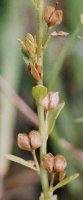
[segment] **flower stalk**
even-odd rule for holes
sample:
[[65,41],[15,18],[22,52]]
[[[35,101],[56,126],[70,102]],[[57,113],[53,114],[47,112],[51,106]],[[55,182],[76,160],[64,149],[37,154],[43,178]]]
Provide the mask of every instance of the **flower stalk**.
[[[43,51],[42,47],[43,33],[43,14],[44,4],[44,0],[39,0],[38,3],[37,21],[38,26],[37,33],[37,60],[38,64],[42,65],[43,67]],[[45,134],[44,130],[45,126],[44,121],[44,109],[41,105],[37,105],[38,114],[39,130],[40,133],[42,138],[42,145],[40,149],[40,159],[42,159],[47,150],[46,147],[47,140]],[[48,180],[48,176],[46,170],[45,171],[44,166],[43,168],[41,163],[40,170],[41,182],[44,195],[44,198],[45,200],[48,199],[48,187],[49,189]],[[43,85],[43,84],[43,80],[38,83],[39,84]]]
[[51,176],[50,185],[50,191],[53,187],[54,180],[55,176],[55,173],[52,172]]
[[40,174],[40,168],[37,158],[35,150],[33,150],[32,153],[35,163],[35,165],[39,174]]

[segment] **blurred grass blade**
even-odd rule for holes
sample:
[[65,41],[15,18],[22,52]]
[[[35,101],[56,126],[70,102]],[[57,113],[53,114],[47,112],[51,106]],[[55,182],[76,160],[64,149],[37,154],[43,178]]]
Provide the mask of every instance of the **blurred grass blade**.
[[38,125],[38,121],[37,116],[31,108],[21,99],[11,87],[5,79],[1,76],[0,77],[0,88],[4,94],[8,97],[12,104],[14,104],[20,111],[21,112],[26,116],[28,120],[32,122],[33,124],[37,126]]
[[68,38],[70,39],[67,39],[67,41],[60,54],[58,57],[58,58],[55,63],[53,67],[53,70],[51,72],[50,77],[51,81],[50,79],[48,85],[49,90],[52,90],[54,88],[56,81],[57,78],[63,63],[66,56],[68,52],[69,48],[71,48],[75,41],[77,35],[79,31],[79,24],[78,26],[75,30],[73,34]]
[[31,163],[29,163],[29,162],[24,160],[24,159],[21,158],[10,154],[6,154],[6,158],[9,160],[20,164],[30,168],[36,171],[37,171],[36,168],[31,165]]
[[48,118],[48,133],[50,134],[54,128],[56,119],[57,119],[60,113],[64,106],[65,102],[60,103],[58,106],[56,106],[58,107],[50,111]]
[[53,192],[57,189],[62,187],[68,184],[73,181],[77,178],[78,178],[79,174],[78,173],[71,176],[66,178],[59,183],[53,188]]
[[[14,89],[18,90],[21,76],[22,71],[21,64],[21,60],[20,51],[18,51],[17,43],[17,39],[20,34],[20,36],[21,38],[23,33],[22,24],[22,18],[20,14],[18,14],[20,10],[21,6],[20,6],[19,2],[15,0],[16,1],[7,0],[7,2],[3,2],[2,6],[5,13],[4,17],[3,18],[3,13],[0,18],[1,22],[0,26],[1,34],[1,44],[0,42],[1,48],[1,61],[2,59],[1,66],[1,74],[10,84]],[[6,174],[7,171],[9,166],[8,160],[4,159],[6,158],[4,157],[5,153],[10,153],[12,149],[13,140],[14,126],[15,124],[16,110],[15,108],[1,91],[0,95],[1,99],[1,116],[0,120],[1,124],[0,131],[0,167],[3,174]]]
[[78,118],[74,121],[77,123],[83,123],[83,118],[81,117],[79,118]]

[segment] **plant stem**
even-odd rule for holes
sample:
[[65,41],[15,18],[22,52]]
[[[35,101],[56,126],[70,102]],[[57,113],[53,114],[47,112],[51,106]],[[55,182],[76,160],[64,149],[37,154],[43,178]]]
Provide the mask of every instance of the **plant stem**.
[[32,153],[35,163],[38,173],[40,174],[40,169],[38,161],[36,155],[35,150],[33,150]]
[[43,48],[46,48],[48,42],[50,38],[50,34],[52,29],[52,27],[47,27],[46,35],[45,36],[45,40],[43,42],[43,46],[42,44]]
[[[38,65],[39,63],[42,67],[43,63],[43,53],[42,46],[43,30],[43,12],[44,4],[44,0],[39,0],[38,3],[37,21],[38,25],[37,30],[37,44],[38,48],[37,53],[37,59]],[[37,105],[38,114],[39,128],[40,133],[42,138],[42,145],[40,149],[40,161],[44,155],[45,155],[47,151],[47,147],[46,146],[47,142],[44,128],[45,127],[44,120],[44,110],[42,106],[41,105]],[[48,196],[48,191],[49,187],[48,182],[48,176],[46,171],[42,166],[41,164],[40,174],[42,187],[42,188],[44,196],[44,200],[48,200],[49,199]],[[43,79],[42,81],[37,84],[39,84],[43,85]]]
[[53,188],[54,179],[55,175],[55,173],[52,173],[51,175],[50,188],[50,189]]
[[38,64],[41,64],[42,66],[43,62],[43,58],[42,45],[43,31],[43,22],[42,24],[43,20],[43,14],[44,0],[40,0],[38,1],[38,5],[37,20],[37,27],[38,25],[37,30],[37,48],[38,46],[37,54],[37,58]]

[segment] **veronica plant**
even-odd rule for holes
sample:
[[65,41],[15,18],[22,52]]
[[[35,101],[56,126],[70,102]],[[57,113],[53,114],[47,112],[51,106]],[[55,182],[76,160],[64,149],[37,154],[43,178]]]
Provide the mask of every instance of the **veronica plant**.
[[[26,166],[34,170],[39,174],[41,182],[42,188],[42,192],[40,195],[39,200],[54,200],[58,199],[56,194],[54,195],[55,190],[67,184],[78,177],[78,174],[73,175],[67,178],[64,178],[66,173],[67,162],[64,156],[62,155],[53,155],[49,152],[48,154],[47,149],[47,141],[49,136],[54,128],[55,122],[57,118],[65,104],[64,101],[60,101],[59,96],[59,92],[54,92],[52,91],[48,92],[48,90],[43,84],[43,75],[44,61],[43,63],[44,53],[48,44],[48,42],[52,35],[63,35],[65,36],[69,34],[62,31],[52,33],[52,28],[61,24],[63,18],[63,14],[62,10],[58,9],[57,5],[57,3],[55,7],[47,5],[46,7],[44,4],[44,0],[32,0],[34,7],[37,14],[37,35],[33,36],[29,33],[27,34],[25,39],[24,41],[20,40],[19,41],[20,44],[22,49],[24,61],[25,61],[28,69],[29,74],[30,74],[32,79],[34,79],[36,84],[35,85],[32,89],[32,94],[37,106],[38,118],[38,130],[32,130],[31,132],[27,133],[20,133],[18,134],[17,143],[19,147],[20,148],[26,151],[30,151],[31,152],[33,156],[33,160],[26,161],[19,157],[12,155],[7,154],[7,158],[11,160]],[[40,148],[40,161],[39,163],[36,155],[36,152],[37,148]],[[54,186],[54,182],[55,174],[57,174],[59,183],[55,185]],[[45,35],[44,34],[43,25],[43,21],[45,21],[47,29]]]

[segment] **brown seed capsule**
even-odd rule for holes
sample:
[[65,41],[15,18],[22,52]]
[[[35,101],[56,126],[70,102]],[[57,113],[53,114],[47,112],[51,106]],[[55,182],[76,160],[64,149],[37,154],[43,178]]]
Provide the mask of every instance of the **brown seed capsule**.
[[38,64],[29,64],[28,68],[29,72],[33,78],[34,80],[39,81],[42,79],[43,75],[42,66]]
[[20,40],[18,40],[22,48],[22,49],[29,57],[34,58],[36,55],[37,45],[36,41],[32,35],[28,33],[24,41]]
[[46,170],[50,173],[53,171],[54,160],[54,156],[50,153],[49,153],[45,155],[42,160],[42,164]]
[[53,166],[54,172],[60,172],[64,171],[67,166],[67,163],[65,157],[61,155],[58,155],[54,157],[54,168]]
[[31,151],[31,148],[28,136],[26,133],[19,133],[17,139],[17,143],[19,147],[20,148],[24,150]]
[[55,10],[55,7],[49,6],[47,6],[44,11],[44,18],[46,22],[48,25],[49,26],[59,25],[62,21],[63,14],[62,10]]
[[43,77],[43,73],[42,66],[39,64],[35,64],[35,66],[37,70],[40,77],[41,80]]
[[59,181],[62,181],[64,179],[66,172],[65,171],[61,171],[60,173],[59,171]]
[[32,130],[34,131],[29,132],[29,135],[28,135],[31,147],[32,150],[34,150],[38,148],[42,145],[42,142],[41,137],[38,131]]

